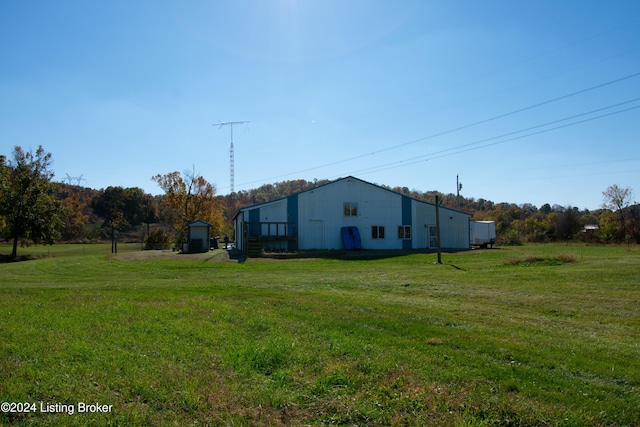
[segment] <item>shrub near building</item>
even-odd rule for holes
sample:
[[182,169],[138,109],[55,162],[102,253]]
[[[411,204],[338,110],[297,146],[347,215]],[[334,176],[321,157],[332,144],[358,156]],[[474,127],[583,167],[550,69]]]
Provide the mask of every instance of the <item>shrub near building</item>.
[[171,244],[169,235],[161,229],[152,230],[145,240],[145,250],[164,250],[169,249]]

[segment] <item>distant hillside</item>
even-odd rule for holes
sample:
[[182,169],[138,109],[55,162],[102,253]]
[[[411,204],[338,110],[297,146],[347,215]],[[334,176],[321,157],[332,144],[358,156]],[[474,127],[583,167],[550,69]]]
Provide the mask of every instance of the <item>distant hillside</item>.
[[[266,184],[254,189],[239,192],[232,195],[223,196],[224,202],[228,210],[226,217],[230,220],[239,208],[266,202],[278,199],[328,183],[329,180],[312,181],[300,180],[293,180],[291,181],[284,181],[271,184]],[[432,203],[435,203],[435,196],[440,196],[442,206],[454,209],[458,209],[458,201],[455,194],[444,194],[437,191],[422,191],[405,187],[392,187],[381,184],[381,187],[403,194],[416,199]],[[490,209],[494,206],[493,202],[481,199],[466,198],[462,196],[460,198],[460,210],[470,213]]]
[[[423,191],[406,187],[393,187],[382,185],[382,187],[419,200],[435,203],[436,194],[440,198],[442,206],[463,211],[473,215],[472,220],[495,220],[499,244],[520,244],[526,242],[546,242],[582,239],[605,242],[623,241],[629,230],[634,228],[630,225],[626,231],[615,219],[614,214],[608,210],[580,211],[575,207],[545,204],[539,207],[527,203],[520,205],[509,203],[498,203],[482,198],[458,197],[451,193],[446,194],[432,190]],[[239,208],[282,198],[329,182],[328,180],[316,181],[295,180],[263,185],[255,189],[244,191],[221,197],[225,216],[228,226],[228,233],[232,232],[232,220]],[[602,220],[603,226],[597,235],[583,233],[584,226],[588,224],[600,224]],[[632,234],[632,240],[640,243],[640,225],[637,225],[638,232]],[[636,214],[629,214],[626,218],[634,218],[635,223],[640,224],[639,214],[635,208]]]
[[[436,195],[440,197],[442,206],[453,209],[459,209],[472,215],[472,220],[495,220],[499,244],[518,244],[528,242],[546,242],[585,239],[601,242],[640,242],[640,208],[636,205],[615,213],[607,209],[592,211],[566,206],[545,204],[539,207],[529,204],[498,203],[485,199],[460,196],[459,201],[455,194],[382,185],[382,187],[419,200],[434,203]],[[103,224],[105,219],[101,208],[105,191],[60,183],[58,187],[57,195],[65,206],[65,225],[64,240],[68,241],[108,239],[109,235]],[[240,208],[281,198],[328,183],[328,180],[308,181],[299,179],[266,184],[256,188],[218,197],[225,221],[224,230],[214,230],[214,234],[233,235],[233,217]],[[136,200],[145,200],[145,211],[141,212],[139,203],[126,203],[124,216],[129,218],[128,225],[119,230],[121,238],[131,241],[141,241],[149,228],[147,221],[155,227],[165,227],[165,212],[162,204],[163,196],[151,196],[136,188],[123,189]],[[584,226],[594,224],[599,226],[597,234],[583,232]]]

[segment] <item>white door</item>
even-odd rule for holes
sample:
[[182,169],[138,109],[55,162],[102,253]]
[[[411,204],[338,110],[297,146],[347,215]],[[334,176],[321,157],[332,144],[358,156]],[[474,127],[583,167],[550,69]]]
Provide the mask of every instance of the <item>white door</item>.
[[435,225],[429,225],[428,227],[429,241],[429,249],[433,249],[437,248],[437,230]]

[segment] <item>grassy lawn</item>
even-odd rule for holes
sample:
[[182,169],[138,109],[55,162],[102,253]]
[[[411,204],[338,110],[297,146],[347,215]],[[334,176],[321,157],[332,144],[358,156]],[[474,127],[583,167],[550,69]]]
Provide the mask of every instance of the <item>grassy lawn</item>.
[[[465,426],[640,426],[640,248],[633,246],[544,245],[443,254],[444,265],[434,264],[436,254],[414,254],[378,259],[250,259],[243,263],[228,261],[223,251],[194,256],[169,253],[140,254],[136,245],[119,245],[119,254],[111,255],[109,245],[86,245],[80,252],[69,245],[18,249],[36,260],[0,264],[0,402],[36,403],[36,413],[0,413],[0,425],[406,425]],[[81,403],[111,405],[109,413],[78,413]],[[0,246],[0,254],[10,253],[9,246]]]

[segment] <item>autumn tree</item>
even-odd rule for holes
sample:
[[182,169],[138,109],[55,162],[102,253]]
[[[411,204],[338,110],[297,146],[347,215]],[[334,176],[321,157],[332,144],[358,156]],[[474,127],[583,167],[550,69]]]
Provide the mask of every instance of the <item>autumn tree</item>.
[[615,184],[608,187],[603,193],[603,207],[617,213],[619,226],[618,239],[621,240],[626,240],[629,234],[627,224],[627,211],[633,200],[633,191],[630,187],[623,188]]
[[165,193],[162,203],[166,209],[168,222],[177,234],[181,241],[185,239],[186,224],[197,219],[211,223],[213,232],[218,232],[222,230],[223,226],[222,210],[219,201],[215,195],[215,187],[193,170],[182,173],[173,172],[162,175],[158,174],[152,178]]
[[62,223],[60,217],[60,202],[53,196],[54,190],[51,180],[54,174],[48,169],[51,165],[51,153],[46,153],[40,145],[35,153],[27,152],[17,145],[13,152],[13,161],[8,161],[5,156],[0,156],[0,216],[4,218],[6,229],[6,234],[13,242],[11,258],[17,258],[17,247],[20,239],[26,242],[53,244],[60,236],[60,230]]
[[81,201],[79,195],[73,192],[69,192],[66,197],[62,201],[62,205],[63,209],[61,218],[64,225],[62,231],[62,239],[67,241],[81,238],[84,234],[84,229],[85,225],[89,219],[89,217],[83,213],[84,204]]

